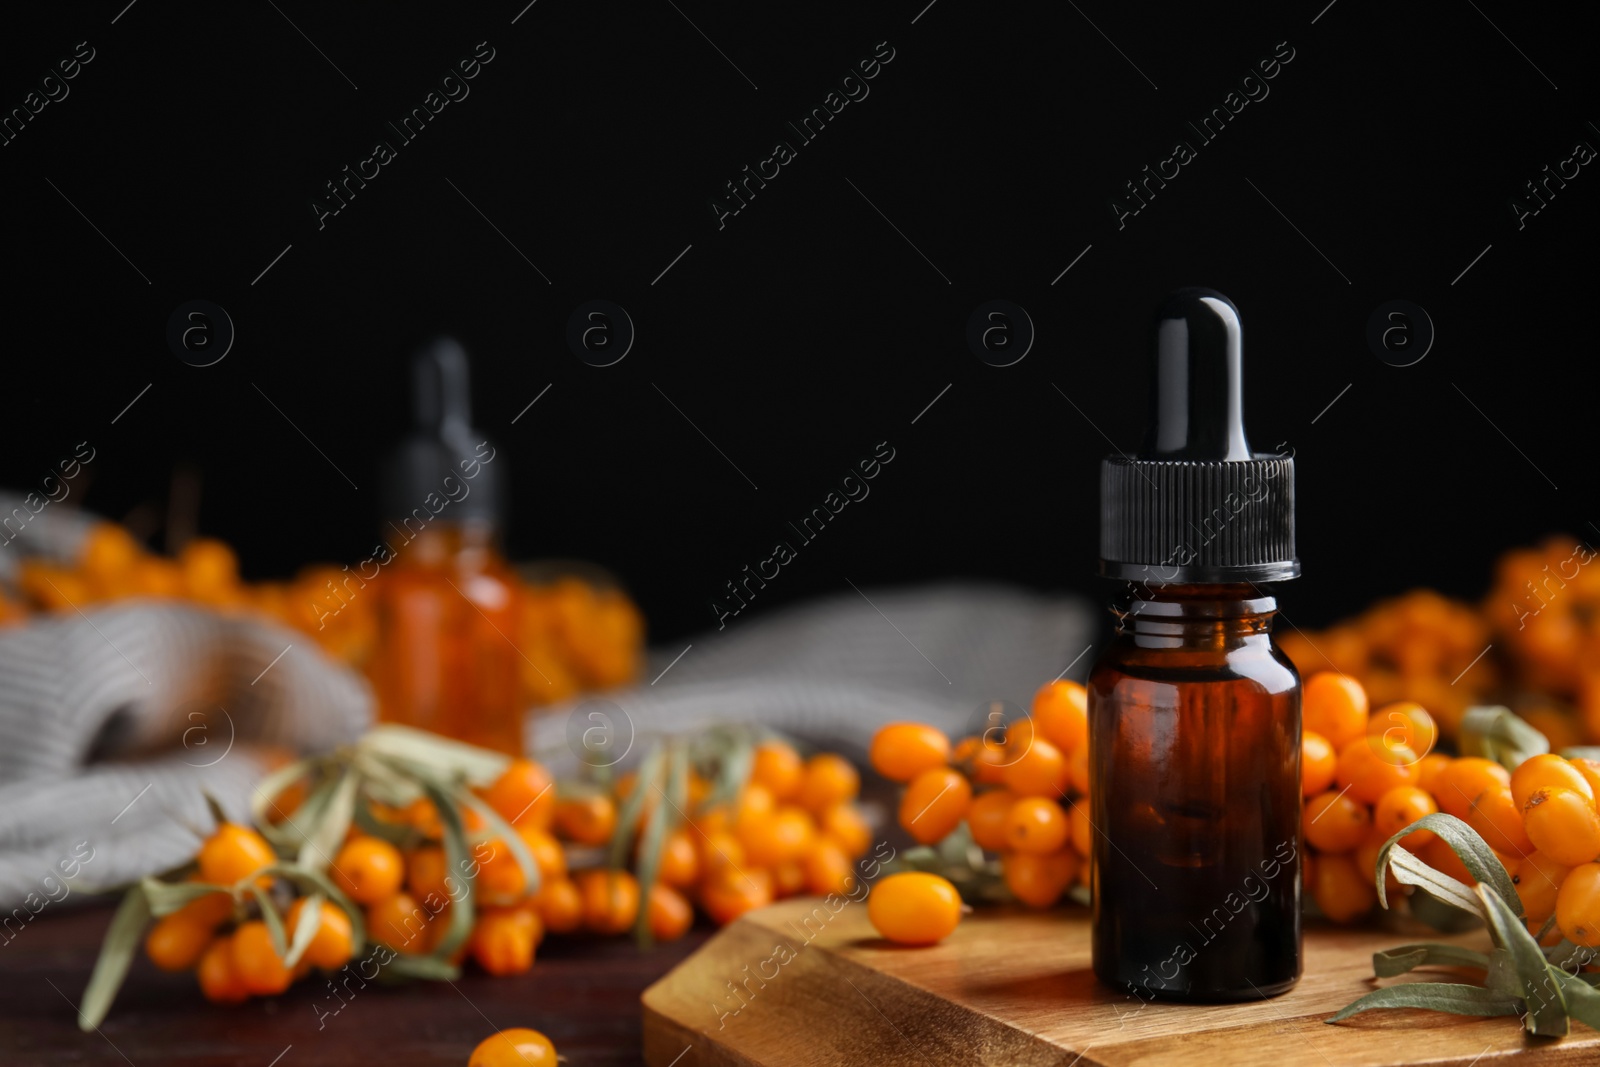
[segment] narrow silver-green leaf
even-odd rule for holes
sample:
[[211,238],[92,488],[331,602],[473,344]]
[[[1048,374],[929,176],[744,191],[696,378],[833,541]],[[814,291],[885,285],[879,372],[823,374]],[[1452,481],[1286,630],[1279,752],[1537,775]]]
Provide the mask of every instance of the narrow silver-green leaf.
[[284,958],[285,965],[291,969],[296,966],[313,939],[320,925],[321,908],[325,898],[320,892],[315,892],[303,898],[304,902],[292,933],[287,954]]
[[216,827],[230,821],[227,814],[217,799],[210,793],[202,790],[202,796]]
[[[1432,831],[1452,849],[1475,879],[1492,887],[1520,919],[1523,914],[1523,908],[1511,878],[1484,840],[1464,821],[1446,813],[1436,812],[1419,819],[1386,841],[1379,854],[1376,875],[1376,885],[1380,900],[1387,907],[1384,872],[1386,862],[1393,864],[1391,858],[1396,843],[1412,833],[1424,830]],[[1439,878],[1470,893],[1470,889],[1455,879],[1439,874]],[[1453,893],[1448,899],[1455,900]]]
[[680,806],[673,798],[683,790],[688,769],[686,749],[680,744],[668,742],[667,781],[664,790],[659,786],[651,787],[659,790],[657,801],[652,807],[639,844],[636,875],[644,896],[637,910],[634,929],[636,942],[643,948],[652,943],[647,893],[656,880],[662,851],[668,834],[677,822]]
[[1509,952],[1522,986],[1522,997],[1527,1007],[1526,1024],[1531,1033],[1543,1036],[1559,1036],[1568,1033],[1567,1011],[1558,982],[1553,976],[1542,950],[1504,900],[1489,886],[1480,883],[1475,892],[1483,903],[1493,939]]
[[403,725],[384,723],[372,727],[356,745],[361,751],[403,760],[445,778],[461,777],[474,784],[488,784],[502,774],[511,761],[507,755]]
[[1549,752],[1549,743],[1544,734],[1503,706],[1480,706],[1467,709],[1458,732],[1458,746],[1463,756],[1477,756],[1493,760],[1512,770],[1530,757]]
[[[435,782],[425,779],[420,783],[437,810],[443,831],[443,844],[449,872],[476,871],[480,863],[469,855],[465,830],[459,811],[443,787]],[[464,879],[462,897],[453,901],[445,934],[436,945],[433,955],[440,960],[447,960],[469,937],[474,923],[476,892],[476,877]],[[399,956],[396,961],[419,958],[414,956]]]
[[322,872],[310,871],[293,864],[280,863],[263,869],[259,874],[264,873],[283,877],[301,889],[303,894],[319,894],[345,912],[352,925],[352,956],[359,957],[364,951],[367,943],[363,911],[352,901]]
[[350,827],[360,781],[360,773],[353,768],[347,768],[338,778],[313,828],[307,831],[306,837],[296,856],[297,865],[310,870],[321,871],[333,863],[333,856],[342,845]]
[[1381,988],[1359,998],[1327,1019],[1327,1023],[1337,1023],[1364,1011],[1387,1008],[1417,1008],[1471,1016],[1509,1016],[1521,1014],[1519,1001],[1502,996],[1480,986],[1456,983],[1413,982]]
[[621,805],[610,844],[610,858],[608,866],[622,869],[635,839],[647,797],[654,797],[665,772],[665,749],[658,742],[649,751],[640,765],[633,787]]
[[1485,922],[1476,911],[1468,912],[1441,901],[1423,888],[1416,887],[1408,899],[1408,908],[1413,918],[1440,933],[1459,933],[1482,927]]
[[286,960],[288,952],[287,941],[282,919],[269,893],[262,887],[254,882],[253,875],[240,885],[248,884],[248,890],[256,900],[261,914],[261,918],[267,928],[273,949],[280,960]]
[[536,862],[522,837],[513,826],[488,804],[468,790],[462,789],[456,794],[462,804],[478,813],[496,839],[503,840],[522,872],[525,882],[525,892],[530,895],[540,890],[541,874]]
[[1392,949],[1374,953],[1373,964],[1376,976],[1380,978],[1391,978],[1421,966],[1438,966],[1469,967],[1485,969],[1489,966],[1489,958],[1486,954],[1456,946],[1439,943],[1406,944]]
[[1570,746],[1560,750],[1559,754],[1565,759],[1587,759],[1600,761],[1600,746]]
[[1558,968],[1552,968],[1555,979],[1559,983],[1570,1016],[1600,1031],[1600,994],[1588,980],[1588,976],[1574,975]]
[[[1440,902],[1475,915],[1481,919],[1485,918],[1481,904],[1471,888],[1453,878],[1439,872],[1405,849],[1390,849],[1386,846],[1385,853],[1379,862],[1379,872],[1383,871],[1385,862],[1401,884],[1416,886],[1424,889]],[[1388,907],[1384,882],[1380,877],[1379,886],[1380,903]]]
[[[308,758],[293,762],[270,773],[257,784],[251,796],[250,807],[253,823],[272,841],[274,831],[293,833],[288,821],[299,822],[298,812],[292,813],[281,811],[276,804],[277,797],[293,783],[303,778],[314,777],[314,772],[321,762],[321,758]],[[275,844],[286,843],[274,840]]]
[[441,981],[452,981],[460,977],[460,968],[439,955],[418,955],[397,954],[384,966],[383,973],[398,978],[410,978]]
[[144,891],[151,914],[159,918],[177,911],[194,900],[218,892],[231,894],[231,887],[198,882],[164,882],[152,877],[146,877],[139,882]]
[[132,962],[151,914],[143,888],[136,884],[126,892],[109,925],[92,973],[81,999],[78,1016],[79,1029],[86,1032],[97,1028],[108,1012]]

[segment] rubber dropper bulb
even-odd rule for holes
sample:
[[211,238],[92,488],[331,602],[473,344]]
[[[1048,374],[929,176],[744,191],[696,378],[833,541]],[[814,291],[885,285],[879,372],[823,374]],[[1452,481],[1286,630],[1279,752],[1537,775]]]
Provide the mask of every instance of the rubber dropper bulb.
[[1240,461],[1253,458],[1242,420],[1242,328],[1237,308],[1224,294],[1203,287],[1178,289],[1162,306],[1157,316],[1149,428],[1138,458],[1159,460]]

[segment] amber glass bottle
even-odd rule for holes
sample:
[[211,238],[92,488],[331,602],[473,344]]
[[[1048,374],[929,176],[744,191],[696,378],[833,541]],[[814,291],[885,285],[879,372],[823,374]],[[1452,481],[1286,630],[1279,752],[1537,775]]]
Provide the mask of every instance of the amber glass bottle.
[[1300,687],[1293,665],[1272,643],[1270,629],[1277,603],[1258,583],[1295,577],[1292,458],[1251,453],[1242,424],[1242,346],[1238,312],[1226,298],[1209,290],[1183,290],[1171,297],[1158,316],[1151,429],[1138,455],[1109,457],[1102,470],[1101,572],[1127,583],[1114,607],[1116,631],[1089,678],[1094,970],[1101,981],[1126,994],[1201,1001],[1249,1000],[1286,992],[1301,975],[1299,840],[1300,804]]
[[414,425],[385,471],[382,573],[376,581],[378,640],[369,668],[381,719],[421,728],[514,755],[521,754],[520,654],[512,642],[518,630],[518,587],[498,545],[503,460],[496,461],[495,448],[470,427],[466,356],[454,341],[440,338],[417,355],[413,369]]

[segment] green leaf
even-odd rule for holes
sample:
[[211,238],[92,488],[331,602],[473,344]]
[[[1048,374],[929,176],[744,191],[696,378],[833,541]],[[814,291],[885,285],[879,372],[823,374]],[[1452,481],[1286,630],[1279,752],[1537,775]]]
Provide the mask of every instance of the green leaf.
[[[293,815],[275,824],[256,816],[256,824],[260,832],[281,852],[288,853],[299,849],[306,839],[308,826],[315,826],[322,817],[339,780],[334,776],[324,776],[314,787]],[[252,806],[253,812],[260,797],[259,793],[252,796]]]
[[[465,831],[459,811],[442,786],[425,778],[420,784],[437,810],[443,830],[443,845],[449,871],[463,873],[470,869],[476,872],[479,865],[475,859],[469,856]],[[474,922],[476,891],[476,877],[463,879],[464,891],[459,899],[453,899],[446,933],[435,947],[434,956],[445,961],[469,938]],[[399,956],[397,960],[418,958],[414,956]]]
[[1548,961],[1551,965],[1561,968],[1574,964],[1578,967],[1594,963],[1600,954],[1595,948],[1579,946],[1564,937],[1558,944],[1547,949],[1545,953]]
[[1483,920],[1476,911],[1466,912],[1442,901],[1424,889],[1417,886],[1407,902],[1412,917],[1436,931],[1443,933],[1460,933],[1483,926]]
[[464,788],[457,795],[461,803],[477,812],[485,821],[491,834],[504,842],[523,874],[526,894],[531,895],[539,890],[541,881],[540,871],[525,841],[513,826],[483,800]]
[[219,801],[209,792],[203,791],[202,795],[209,812],[213,819],[215,826],[219,826],[230,821]]
[[85,1032],[96,1029],[105,1017],[125,977],[141,941],[144,930],[151,918],[151,911],[142,886],[134,885],[124,896],[109,925],[91,976],[82,997],[78,1015],[78,1027]]
[[[1492,887],[1520,919],[1525,914],[1511,878],[1484,840],[1462,820],[1446,813],[1439,812],[1424,816],[1389,839],[1380,850],[1377,866],[1377,889],[1381,902],[1387,907],[1384,872],[1386,861],[1396,866],[1396,877],[1407,884],[1425,885],[1418,881],[1407,881],[1392,860],[1393,848],[1401,838],[1421,830],[1432,831],[1449,845],[1476,880]],[[1454,903],[1460,894],[1449,887],[1458,887],[1470,895],[1471,890],[1455,879],[1433,871],[1433,879],[1438,880],[1443,892],[1435,891],[1431,885],[1426,885],[1435,895]],[[1422,877],[1419,867],[1432,871],[1418,860],[1413,864],[1407,864],[1407,868]],[[1479,911],[1476,905],[1468,905],[1466,910]]]
[[[309,758],[293,762],[270,773],[258,783],[251,795],[250,808],[253,822],[271,840],[273,830],[281,830],[289,825],[286,818],[281,825],[275,822],[273,815],[296,815],[300,813],[283,813],[276,808],[275,801],[285,788],[301,778],[312,777],[321,760],[317,758]],[[303,802],[302,811],[307,807]]]
[[319,891],[305,897],[289,945],[288,953],[284,958],[284,964],[292,970],[298,963],[313,939],[320,925],[321,908],[325,898]]
[[1486,885],[1481,884],[1475,888],[1477,896],[1483,901],[1492,936],[1498,945],[1509,951],[1522,987],[1522,998],[1527,1006],[1526,1024],[1531,1033],[1543,1036],[1559,1036],[1568,1033],[1567,1011],[1558,980],[1554,977],[1542,951],[1520,919],[1497,893]]
[[194,900],[218,892],[232,894],[231,887],[198,882],[164,882],[152,877],[144,877],[139,884],[144,891],[152,916],[161,917],[173,913]]
[[[686,749],[682,745],[669,742],[667,780],[666,789],[660,789],[659,801],[652,808],[639,844],[636,874],[639,886],[647,888],[654,885],[662,851],[668,834],[676,824],[681,809],[674,797],[684,791],[688,769]],[[643,948],[652,943],[647,897],[637,909],[634,931],[637,943]]]
[[1459,729],[1458,744],[1462,755],[1489,758],[1512,770],[1530,757],[1550,751],[1546,736],[1504,706],[1481,706],[1467,709]]
[[1413,982],[1378,989],[1357,999],[1325,1021],[1337,1023],[1364,1011],[1385,1008],[1417,1008],[1471,1016],[1510,1016],[1522,1013],[1519,1003],[1480,986],[1456,983]]
[[1595,989],[1584,976],[1578,976],[1553,967],[1552,972],[1559,983],[1569,1014],[1592,1028],[1600,1030],[1600,992]]
[[281,916],[266,889],[254,882],[256,875],[250,875],[240,885],[248,884],[248,889],[257,901],[262,919],[268,930],[273,950],[280,960],[286,960],[288,952],[287,940]]
[[1402,884],[1423,888],[1440,902],[1474,915],[1481,919],[1485,918],[1481,905],[1469,886],[1439,872],[1405,849],[1391,849],[1387,844],[1380,854],[1378,865],[1379,878],[1378,889],[1381,904],[1388,908],[1386,888],[1382,875],[1386,864]]
[[352,925],[352,955],[357,958],[365,951],[366,937],[363,911],[321,872],[310,871],[293,864],[280,863],[262,869],[258,874],[271,874],[288,880],[302,890],[302,895],[319,894],[346,913]]
[[411,727],[390,723],[373,726],[357,743],[359,751],[385,756],[412,764],[443,778],[463,778],[473,784],[486,785],[500,776],[511,762],[506,755]]
[[1489,965],[1489,957],[1483,953],[1442,943],[1405,944],[1395,948],[1375,953],[1373,959],[1374,972],[1378,978],[1394,977],[1420,966],[1445,966],[1487,969]]
[[665,773],[665,748],[658,743],[651,748],[641,764],[632,789],[621,805],[610,844],[609,868],[624,868],[629,850],[636,837],[646,798],[654,793]]
[[338,778],[331,791],[325,806],[318,814],[296,856],[296,865],[311,870],[320,871],[332,864],[334,855],[343,843],[351,822],[360,781],[360,773],[352,767],[346,769]]
[[1485,987],[1499,994],[1516,999],[1523,999],[1523,980],[1518,972],[1516,962],[1507,948],[1495,948],[1489,955],[1490,964],[1486,971],[1484,982]]

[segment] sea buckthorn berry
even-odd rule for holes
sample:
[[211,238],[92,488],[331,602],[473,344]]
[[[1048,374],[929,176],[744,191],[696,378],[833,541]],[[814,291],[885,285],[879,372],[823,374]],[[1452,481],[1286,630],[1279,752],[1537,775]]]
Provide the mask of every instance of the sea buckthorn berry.
[[815,843],[802,859],[806,890],[814,895],[847,894],[852,890],[855,880],[851,859],[834,841],[824,838]]
[[1434,794],[1441,810],[1458,818],[1466,818],[1475,799],[1486,790],[1493,788],[1509,788],[1511,773],[1498,763],[1479,757],[1462,757],[1454,760],[1438,774]]
[[776,809],[777,803],[770,791],[759,784],[746,785],[737,798],[732,817],[732,825],[735,831],[753,825],[764,825],[766,820]]
[[1522,824],[1526,830],[1526,837],[1537,850],[1556,863],[1571,867],[1591,862],[1600,856],[1600,820],[1591,801],[1581,793],[1568,789],[1541,787],[1532,793],[1522,814]]
[[1523,906],[1527,922],[1532,932],[1537,933],[1540,927],[1555,911],[1558,892],[1570,869],[1568,865],[1560,864],[1542,852],[1535,851],[1522,859],[1511,877]]
[[1346,794],[1330,791],[1305,800],[1302,819],[1303,835],[1306,842],[1321,852],[1333,854],[1347,852],[1356,848],[1364,841],[1370,829],[1371,819],[1369,809]]
[[961,917],[962,903],[954,886],[946,878],[923,872],[904,872],[886,876],[870,892],[867,903],[869,920],[881,936],[896,943],[912,945],[926,945],[938,942],[954,931]]
[[836,805],[854,800],[859,792],[859,771],[844,757],[831,753],[822,753],[812,757],[805,765],[796,801],[809,811],[819,814]]
[[527,894],[528,888],[527,877],[509,846],[502,838],[492,838],[480,844],[475,854],[478,866],[475,878],[477,892],[486,903],[493,905],[511,905]]
[[292,973],[273,948],[271,936],[265,923],[260,920],[251,920],[239,925],[232,937],[232,956],[234,969],[246,989],[252,994],[269,995],[280,993],[288,988],[292,980]]
[[1038,734],[1066,753],[1072,753],[1086,746],[1088,734],[1087,703],[1087,691],[1080,683],[1062,679],[1049,683],[1036,692],[1032,702],[1031,716]]
[[1016,852],[1051,853],[1059,851],[1067,845],[1069,837],[1069,822],[1067,814],[1056,801],[1043,797],[1028,797],[1016,801],[1008,815],[1006,829],[1006,845]]
[[197,966],[197,976],[203,995],[213,1003],[226,1004],[243,1003],[251,995],[233,963],[232,939],[229,935],[214,939],[203,953]]
[[[1469,886],[1477,885],[1477,880],[1466,867],[1444,839],[1437,837],[1432,841],[1414,851],[1416,855],[1432,868]],[[1495,856],[1509,875],[1521,863],[1496,851]]]
[[770,904],[773,899],[772,878],[765,869],[754,868],[743,871],[727,868],[711,875],[702,886],[700,904],[717,925],[726,925],[745,913]]
[[[353,946],[353,929],[348,915],[340,908],[324,900],[319,905],[316,930],[301,957],[302,962],[327,970],[337,970],[350,960]],[[306,904],[306,898],[299,898],[292,904],[285,918],[285,931],[291,942]]]
[[745,865],[746,859],[743,846],[736,835],[723,831],[713,833],[700,839],[699,844],[700,864],[703,876],[728,868],[739,868]]
[[559,841],[547,831],[530,826],[518,827],[518,834],[530,853],[540,874],[541,881],[566,877],[567,865],[565,852]]
[[971,801],[971,787],[966,777],[953,769],[941,767],[927,770],[918,775],[906,789],[899,808],[899,823],[914,839],[923,844],[932,844],[941,840],[954,830],[965,816]]
[[800,786],[803,773],[803,766],[800,756],[790,745],[779,741],[768,741],[756,746],[749,781],[764,786],[777,801],[786,801],[792,798]]
[[1510,786],[1518,810],[1525,808],[1531,796],[1537,789],[1544,788],[1572,790],[1586,797],[1592,806],[1595,799],[1593,788],[1580,769],[1559,755],[1544,753],[1528,758],[1512,772]]
[[[1505,786],[1484,790],[1475,800],[1466,817],[1466,822],[1494,851],[1513,857],[1521,857],[1535,850],[1525,829],[1522,815],[1516,805],[1510,789]],[[1600,846],[1600,821],[1595,819],[1593,808],[1589,806],[1589,815],[1594,822],[1597,846]],[[1574,794],[1577,799],[1582,800],[1581,796]]]
[[195,966],[213,940],[215,925],[199,922],[179,911],[167,915],[156,922],[145,939],[146,954],[157,967],[166,971],[183,971]]
[[787,805],[780,808],[761,824],[748,824],[741,828],[738,834],[745,856],[749,863],[762,867],[773,867],[799,858],[815,837],[815,824],[803,809]]
[[369,906],[365,910],[367,935],[373,940],[403,954],[419,954],[428,952],[430,915],[409,893],[400,892]]
[[804,869],[800,861],[797,859],[784,862],[770,868],[774,889],[774,898],[783,899],[798,895],[806,890],[806,877]]
[[1418,766],[1418,774],[1416,786],[1437,797],[1439,780],[1443,772],[1453,761],[1451,757],[1443,753],[1433,752],[1423,757]]
[[406,867],[406,887],[417,898],[426,899],[430,896],[451,897],[450,888],[455,879],[451,878],[447,859],[442,846],[422,846],[412,851],[405,857]]
[[542,922],[533,911],[526,907],[486,908],[477,918],[469,942],[469,952],[481,968],[491,975],[500,976],[527,972],[532,967],[536,945],[542,937]]
[[1600,947],[1600,863],[1588,862],[1573,868],[1562,882],[1557,897],[1555,911],[1558,926],[1565,937],[1577,945],[1585,947]]
[[1010,758],[1005,744],[997,739],[978,736],[968,736],[958,743],[951,757],[952,763],[967,771],[976,784],[984,785],[1001,784],[1003,777],[1003,767]]
[[1333,783],[1337,762],[1337,755],[1331,743],[1320,734],[1307,729],[1302,736],[1302,795],[1308,797],[1326,791]]
[[[1388,838],[1374,828],[1367,838],[1351,855],[1359,871],[1372,882],[1376,871],[1377,858]],[[1390,869],[1386,874],[1386,886],[1390,892],[1398,891],[1402,885]],[[1409,837],[1396,844],[1396,848],[1404,848],[1405,844],[1410,841]],[[1307,851],[1302,850],[1302,858],[1311,854]]]
[[567,878],[544,883],[532,900],[546,929],[554,933],[570,933],[580,928],[583,920],[583,900],[575,884]]
[[926,723],[900,722],[887,725],[880,729],[872,740],[869,752],[870,761],[879,774],[892,781],[907,782],[924,771],[946,765],[950,756],[950,741],[944,733]]
[[1090,789],[1089,764],[1089,748],[1086,743],[1071,751],[1068,760],[1069,783],[1073,791],[1082,795],[1087,795]]
[[1059,748],[1045,739],[1036,737],[1026,749],[1003,769],[1002,778],[1008,788],[1020,796],[1037,796],[1062,797],[1070,783],[1070,774],[1065,756]]
[[514,1028],[501,1031],[485,1039],[472,1051],[468,1067],[556,1067],[558,1058],[553,1043],[539,1031],[523,1028]]
[[837,843],[850,858],[855,859],[865,854],[871,845],[872,831],[865,818],[852,803],[841,803],[830,808],[820,816],[819,827],[823,835]]
[[[1432,796],[1420,788],[1413,786],[1401,786],[1384,793],[1374,808],[1373,821],[1377,832],[1387,839],[1423,817],[1438,811],[1437,805]],[[1414,851],[1425,844],[1436,835],[1430,830],[1417,830],[1403,839],[1409,850]]]
[[1323,736],[1341,753],[1348,744],[1364,737],[1367,728],[1368,710],[1367,694],[1358,680],[1347,675],[1330,672],[1322,672],[1311,676],[1304,684],[1302,694],[1302,715],[1305,728]]
[[700,875],[700,862],[699,853],[687,830],[680,828],[668,833],[663,842],[656,877],[661,883],[674,888],[688,888],[694,885]]
[[1340,753],[1334,781],[1342,788],[1348,788],[1348,795],[1362,803],[1375,804],[1386,791],[1413,784],[1417,775],[1417,757],[1405,746],[1385,747],[1372,744],[1365,739],[1347,745]]
[[588,845],[601,845],[609,842],[616,825],[616,808],[610,798],[602,794],[593,794],[588,796],[558,799],[554,812],[553,824],[561,836],[576,843]]
[[1018,852],[1004,854],[1002,858],[1002,870],[1005,883],[1014,897],[1026,906],[1043,909],[1053,906],[1071,886],[1079,871],[1080,862],[1069,850],[1046,854]]
[[391,843],[375,837],[361,837],[344,844],[334,857],[332,875],[338,887],[357,903],[370,905],[391,897],[399,890],[405,873],[405,864],[400,852]]
[[1347,923],[1365,916],[1377,902],[1373,873],[1359,870],[1352,855],[1319,855],[1315,867],[1315,880],[1312,886],[1312,895],[1318,906],[1327,917],[1336,922]]
[[620,934],[632,926],[637,916],[640,903],[640,892],[638,883],[628,871],[613,869],[593,869],[579,872],[574,880],[583,902],[584,925],[592,932],[603,934]]
[[1007,826],[1012,809],[1019,798],[1009,790],[999,789],[978,794],[971,802],[966,816],[969,829],[975,842],[980,848],[997,852],[1005,850]]
[[1368,737],[1378,742],[1386,749],[1405,748],[1416,757],[1423,757],[1429,754],[1437,741],[1438,729],[1433,717],[1420,704],[1410,701],[1401,701],[1383,706],[1372,712],[1367,727]]
[[[183,916],[188,920],[203,925],[211,931],[233,916],[235,907],[231,894],[219,892],[206,894],[187,903],[172,914]],[[196,873],[192,880],[201,880]]]
[[[1595,797],[1600,801],[1600,761],[1584,758],[1575,758],[1568,761],[1588,782]],[[1594,685],[1596,698],[1595,704],[1596,712],[1600,714],[1600,676],[1598,675]]]
[[530,826],[548,830],[552,822],[556,800],[553,778],[540,763],[528,759],[514,759],[494,782],[483,791],[483,800],[498,814],[515,827]]
[[686,933],[693,923],[693,910],[688,900],[676,890],[665,885],[658,883],[651,886],[647,904],[649,925],[652,937],[659,941],[667,942],[679,939]]
[[253,829],[233,823],[222,823],[201,846],[198,853],[200,880],[211,884],[232,885],[261,869],[276,862],[277,857],[265,839]]
[[1091,855],[1093,839],[1093,827],[1088,812],[1089,807],[1087,799],[1080,799],[1072,804],[1069,813],[1069,825],[1071,845],[1081,858]]

